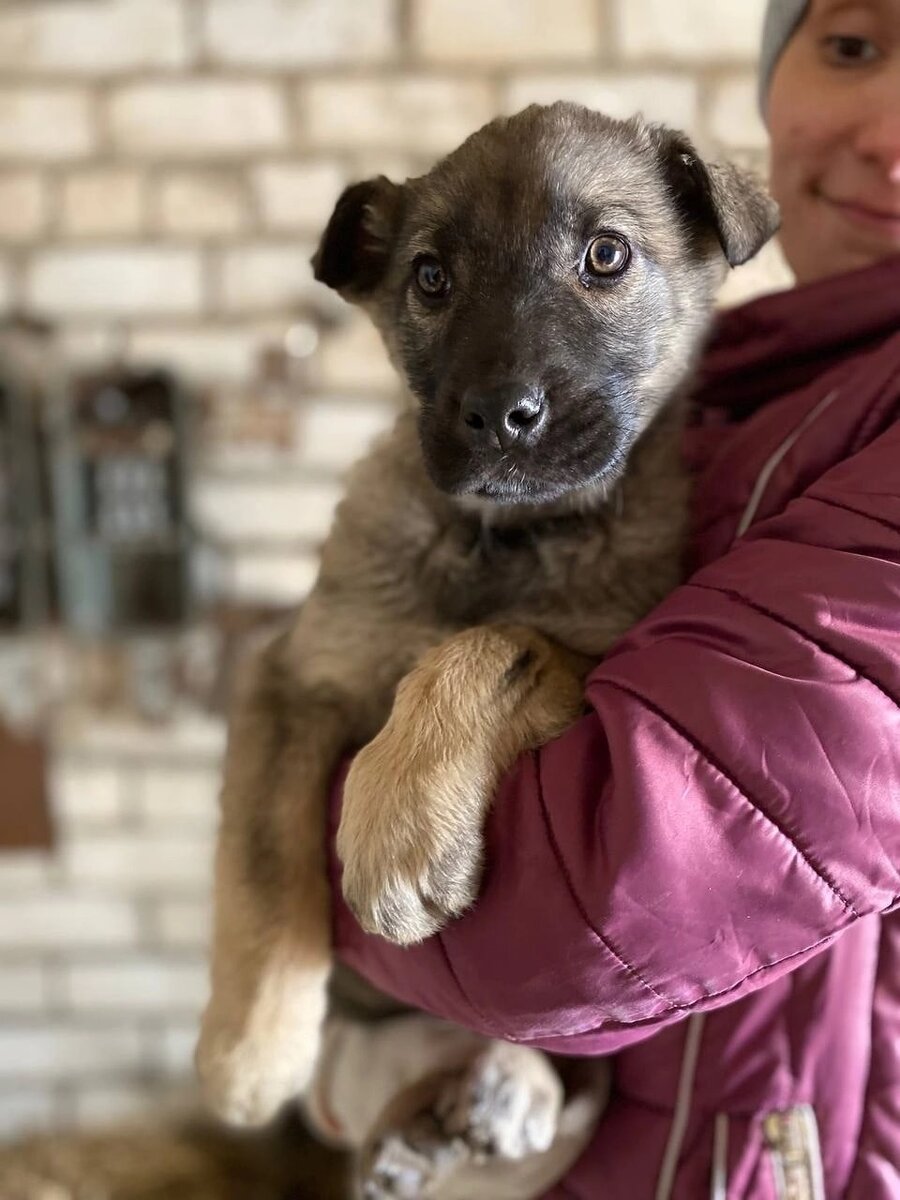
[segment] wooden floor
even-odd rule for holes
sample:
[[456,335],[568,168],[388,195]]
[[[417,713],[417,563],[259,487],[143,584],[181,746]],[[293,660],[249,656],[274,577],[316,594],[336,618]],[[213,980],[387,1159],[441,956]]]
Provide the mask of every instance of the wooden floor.
[[205,1125],[154,1128],[147,1125],[136,1125],[88,1134],[47,1134],[30,1137],[0,1148],[0,1197],[4,1200],[238,1200],[348,1200],[350,1195],[346,1158],[317,1144],[295,1118],[285,1120],[274,1130],[260,1135],[236,1135]]

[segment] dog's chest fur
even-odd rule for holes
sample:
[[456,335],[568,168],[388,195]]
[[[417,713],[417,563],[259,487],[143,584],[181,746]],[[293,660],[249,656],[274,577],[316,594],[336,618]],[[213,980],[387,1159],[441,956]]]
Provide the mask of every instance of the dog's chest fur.
[[674,417],[656,425],[637,444],[614,496],[576,510],[496,510],[491,521],[436,491],[424,472],[413,416],[402,417],[392,434],[354,471],[324,555],[319,598],[330,609],[351,596],[356,614],[364,602],[370,628],[385,626],[412,632],[412,641],[430,629],[438,638],[471,625],[501,620],[529,624],[582,654],[597,656],[679,582],[686,490],[678,460],[679,420]]

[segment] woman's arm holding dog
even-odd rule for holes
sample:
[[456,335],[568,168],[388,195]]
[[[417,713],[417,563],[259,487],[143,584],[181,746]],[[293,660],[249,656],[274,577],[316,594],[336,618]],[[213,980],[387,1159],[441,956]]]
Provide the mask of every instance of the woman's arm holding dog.
[[417,947],[399,950],[381,939],[367,937],[339,901],[336,925],[339,956],[379,986],[416,1005],[488,1033],[573,1052],[604,1052],[640,1038],[689,1012],[729,1002],[794,968],[862,916],[892,907],[900,896],[900,638],[900,425],[895,425],[861,452],[829,472],[779,516],[756,525],[727,555],[698,573],[628,635],[587,681],[590,715],[559,739],[518,763],[501,788],[487,827],[487,871],[478,904],[466,917]]

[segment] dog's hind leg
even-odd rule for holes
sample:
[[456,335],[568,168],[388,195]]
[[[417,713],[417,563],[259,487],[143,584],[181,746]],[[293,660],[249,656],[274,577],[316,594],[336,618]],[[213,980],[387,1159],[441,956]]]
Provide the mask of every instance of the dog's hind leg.
[[321,688],[304,690],[294,679],[285,660],[285,642],[281,638],[253,661],[239,691],[230,729],[216,865],[210,1001],[204,1015],[196,1062],[206,1099],[219,1116],[237,1124],[258,1124],[270,1118],[284,1101],[302,1091],[311,1078],[319,1048],[330,965],[330,910],[324,849],[325,801],[329,780],[347,737],[348,713],[340,697]]

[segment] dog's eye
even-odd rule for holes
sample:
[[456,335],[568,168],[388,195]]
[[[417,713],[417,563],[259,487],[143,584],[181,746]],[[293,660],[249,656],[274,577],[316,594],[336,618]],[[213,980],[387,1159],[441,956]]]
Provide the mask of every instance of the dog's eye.
[[626,241],[617,235],[603,234],[595,238],[588,246],[584,262],[584,270],[589,276],[607,278],[620,275],[628,265],[631,255],[630,247]]
[[438,259],[429,255],[422,255],[417,258],[413,264],[416,283],[421,293],[430,299],[442,299],[448,295],[450,287],[449,276]]

